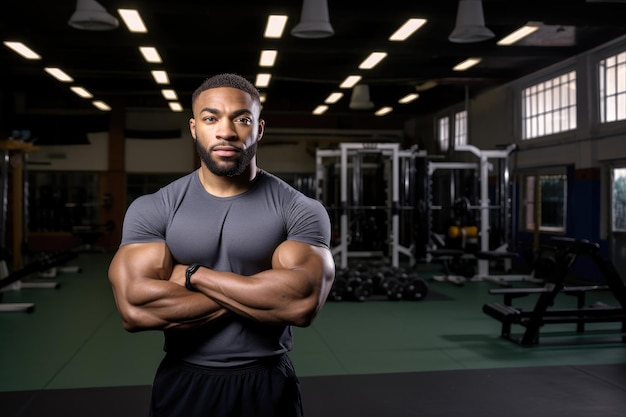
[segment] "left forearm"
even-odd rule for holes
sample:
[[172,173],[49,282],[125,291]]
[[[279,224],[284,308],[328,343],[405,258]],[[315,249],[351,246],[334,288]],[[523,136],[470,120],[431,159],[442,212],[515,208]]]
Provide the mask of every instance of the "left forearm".
[[232,273],[215,271],[205,268],[200,268],[192,277],[192,283],[198,291],[202,292],[219,304],[239,315],[258,321],[270,323],[282,323],[303,326],[309,325],[324,300],[320,296],[325,293],[322,287],[322,282],[312,277],[305,271],[286,269],[273,269],[250,276],[244,276]]

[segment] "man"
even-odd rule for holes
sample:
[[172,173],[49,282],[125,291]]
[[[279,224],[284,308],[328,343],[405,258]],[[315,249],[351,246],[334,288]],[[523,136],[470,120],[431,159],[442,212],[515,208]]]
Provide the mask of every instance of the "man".
[[270,416],[285,417],[302,415],[299,383],[287,354],[292,348],[291,326],[309,326],[324,304],[334,278],[335,267],[330,250],[330,221],[325,208],[317,201],[306,197],[276,177],[256,167],[256,148],[264,133],[264,122],[260,117],[261,106],[258,91],[244,78],[231,74],[221,74],[205,80],[192,96],[192,116],[189,126],[201,164],[199,169],[175,181],[153,194],[140,197],[131,204],[125,217],[121,244],[110,265],[109,277],[125,329],[132,332],[155,329],[164,330],[166,354],[155,376],[150,416]]

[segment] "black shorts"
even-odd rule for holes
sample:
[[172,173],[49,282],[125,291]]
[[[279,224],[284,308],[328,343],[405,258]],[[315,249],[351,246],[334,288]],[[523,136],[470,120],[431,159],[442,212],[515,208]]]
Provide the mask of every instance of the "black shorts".
[[290,359],[286,354],[251,365],[225,368],[206,368],[166,357],[162,362],[157,371],[153,384],[150,417],[299,417],[303,415],[299,382]]

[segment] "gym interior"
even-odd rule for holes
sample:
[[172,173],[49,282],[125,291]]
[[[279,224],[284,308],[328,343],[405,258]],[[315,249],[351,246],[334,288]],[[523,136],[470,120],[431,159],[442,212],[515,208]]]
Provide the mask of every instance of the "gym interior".
[[[394,131],[307,131],[269,126],[258,151],[258,164],[326,205],[333,227],[332,247],[337,269],[335,283],[324,309],[311,327],[294,329],[295,347],[291,355],[302,384],[306,416],[518,416],[623,417],[626,406],[626,114],[624,77],[626,38],[619,38],[580,56],[493,89],[464,102],[418,118]],[[153,374],[163,354],[160,332],[127,333],[123,330],[107,278],[108,265],[118,245],[124,212],[129,203],[198,167],[185,115],[170,113],[154,118],[145,112],[131,112],[88,134],[88,144],[42,146],[17,138],[2,140],[2,259],[0,275],[0,401],[3,417],[146,416]],[[175,133],[166,138],[127,137],[127,131],[145,131],[148,126]],[[559,104],[536,110],[536,103],[559,94]],[[598,72],[605,85],[598,88]],[[269,140],[289,136],[289,141]]]

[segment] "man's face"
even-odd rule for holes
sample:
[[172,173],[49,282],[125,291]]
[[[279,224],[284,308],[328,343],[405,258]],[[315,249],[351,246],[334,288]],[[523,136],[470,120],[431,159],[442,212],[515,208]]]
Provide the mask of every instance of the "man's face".
[[204,164],[213,174],[221,176],[236,176],[242,174],[256,155],[257,144],[263,133],[264,122],[259,119],[259,105],[246,93],[238,89],[225,87],[223,88],[213,88],[202,92],[196,100],[193,107],[193,117],[190,121],[190,128],[199,157]]

